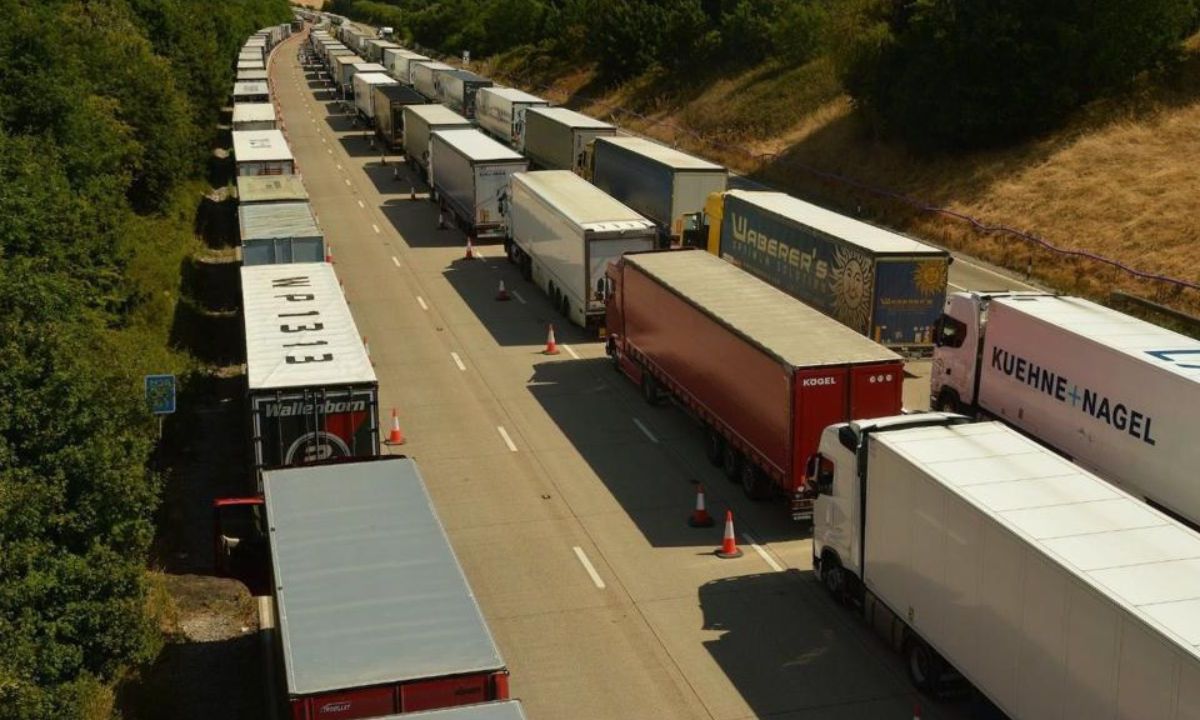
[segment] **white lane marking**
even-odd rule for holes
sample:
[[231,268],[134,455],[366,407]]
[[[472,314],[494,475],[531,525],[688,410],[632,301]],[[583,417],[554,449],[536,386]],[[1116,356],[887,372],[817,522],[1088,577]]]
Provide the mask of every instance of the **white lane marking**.
[[569,346],[565,344],[558,345],[563,349],[573,358],[577,360],[581,359],[579,355]]
[[516,446],[506,430],[503,426],[497,426],[497,429],[505,444],[511,452],[517,452],[518,450]]
[[363,201],[362,200],[358,200],[357,202],[360,208],[361,208],[365,209],[365,205]]
[[422,310],[428,310],[428,306],[425,301],[421,296],[417,296],[417,300]]
[[643,423],[637,418],[633,418],[633,422],[648,439],[653,443],[657,444],[659,441]]
[[347,186],[350,186],[351,184],[350,178],[349,180],[348,178],[344,180],[344,181]]
[[342,170],[342,166],[340,164],[336,164],[335,162],[337,170]]
[[526,300],[515,290],[510,290],[510,294],[515,298],[522,304],[526,304]]
[[332,150],[331,148],[327,148],[327,153],[332,154]]
[[966,291],[966,288],[953,283],[947,282],[948,287],[958,291]]
[[1006,282],[1016,283],[1024,288],[1032,290],[1036,289],[1035,287],[1018,279],[990,269],[984,266],[959,257],[958,261],[970,267],[989,274]]
[[466,371],[466,367],[459,355],[455,352],[452,351],[450,354],[454,362],[460,371]]
[[768,565],[776,572],[782,572],[784,568],[763,548],[757,542],[753,537],[743,532],[743,538]]
[[373,229],[376,234],[380,234],[382,232],[381,231],[378,225],[374,224],[371,225]]
[[320,138],[322,143],[326,143],[326,139],[323,137]]
[[606,585],[590,561],[583,549],[578,546],[573,546],[573,551],[595,585],[599,589],[605,589]]
[[394,256],[391,257],[392,261],[397,268],[401,268],[401,264],[399,260]]

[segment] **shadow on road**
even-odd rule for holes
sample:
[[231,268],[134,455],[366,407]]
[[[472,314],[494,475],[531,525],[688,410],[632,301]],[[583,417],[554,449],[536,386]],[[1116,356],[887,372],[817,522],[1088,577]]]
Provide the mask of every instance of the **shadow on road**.
[[438,228],[438,206],[427,199],[420,196],[413,200],[403,197],[386,201],[380,210],[401,235],[408,246],[414,248],[455,247],[465,247],[465,237],[461,232],[447,224],[443,230]]
[[373,157],[378,158],[382,156],[383,146],[382,142],[376,135],[373,130],[360,123],[353,128],[354,131],[337,138],[347,154],[352,157]]

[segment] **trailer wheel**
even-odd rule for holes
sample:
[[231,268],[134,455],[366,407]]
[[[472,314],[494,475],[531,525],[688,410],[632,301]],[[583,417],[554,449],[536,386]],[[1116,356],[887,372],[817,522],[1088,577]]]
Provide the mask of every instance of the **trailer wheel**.
[[560,294],[560,311],[563,316],[569,320],[571,319],[571,314],[570,299],[564,294]]
[[841,605],[847,604],[847,579],[845,570],[835,555],[826,553],[822,558],[820,565],[822,583],[828,593],[834,601]]
[[649,405],[657,405],[661,404],[662,396],[657,380],[648,372],[643,369],[641,387],[643,397]]
[[710,463],[715,467],[721,467],[723,463],[725,447],[725,443],[724,439],[716,429],[712,427],[708,427],[705,431],[705,445],[706,455]]
[[905,643],[904,652],[906,660],[906,665],[910,680],[918,690],[935,696],[939,686],[939,681],[944,672],[945,667],[944,662],[939,655],[922,640],[914,634],[910,634]]
[[724,445],[722,459],[722,467],[727,478],[731,482],[739,482],[740,478],[741,465],[744,460],[740,452],[727,442]]
[[511,239],[505,238],[504,243],[505,254],[509,263],[515,263],[516,261],[514,250],[515,245]]
[[741,469],[740,478],[743,491],[747,498],[756,501],[767,500],[770,496],[770,487],[764,475],[756,465],[748,460],[744,460]]
[[522,278],[527,282],[532,282],[532,259],[527,255],[521,253],[520,258]]

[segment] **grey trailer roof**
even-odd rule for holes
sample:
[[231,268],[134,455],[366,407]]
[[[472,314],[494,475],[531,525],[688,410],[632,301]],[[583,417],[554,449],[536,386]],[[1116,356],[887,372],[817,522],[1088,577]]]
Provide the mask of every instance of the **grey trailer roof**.
[[387,68],[380,64],[369,62],[355,64],[353,67],[356,73],[360,73],[367,74],[371,73],[378,74],[387,72]]
[[873,253],[890,253],[948,255],[946,251],[900,234],[825,209],[781,192],[732,190],[729,194],[777,215],[794,220],[817,230],[842,239],[859,246]]
[[992,302],[1011,307],[1016,311],[1035,317],[1046,323],[1153,365],[1161,369],[1200,383],[1200,341],[1145,321],[1081,298],[1029,293],[1015,293],[994,298]]
[[501,161],[511,161],[518,162],[525,161],[525,157],[507,146],[500,143],[478,130],[473,129],[451,129],[434,131],[433,136],[439,138],[448,145],[454,148],[470,160],[478,162]]
[[274,105],[271,103],[235,103],[232,116],[232,120],[235,124],[241,122],[249,122],[272,121],[276,120]]
[[896,430],[875,437],[924,470],[957,495],[1072,573],[1099,595],[1109,599],[1195,657],[1200,657],[1200,535],[1132,496],[998,422]]
[[597,138],[597,142],[611,144],[625,149],[648,158],[660,164],[676,170],[695,170],[719,172],[727,172],[724,167],[698,157],[637,136],[609,136]]
[[267,471],[263,476],[280,631],[288,693],[294,695],[504,669],[504,663],[431,502],[415,461],[406,457]]
[[245,204],[294,200],[307,200],[309,196],[299,175],[263,175],[261,176],[237,176],[237,183],[238,203]]
[[377,86],[375,90],[383,93],[388,98],[392,100],[399,100],[404,101],[408,104],[424,104],[428,102],[426,98],[414,89],[408,86],[396,83]]
[[433,70],[454,70],[454,67],[439,61],[427,60],[425,61],[416,62],[412,64],[423,66]]
[[265,63],[260,59],[253,60],[239,60],[237,63],[237,70],[246,70],[265,69]]
[[494,86],[489,88],[481,89],[481,93],[485,91],[491,94],[505,99],[511,102],[540,103],[548,103],[545,99],[539,97],[515,88]]
[[344,67],[348,65],[366,64],[365,60],[356,54],[350,54],[337,55],[334,60],[340,67]]
[[277,129],[255,130],[235,131],[231,133],[233,142],[235,162],[253,162],[283,160],[292,160],[293,156],[281,130]]
[[431,126],[453,124],[467,124],[471,122],[461,115],[440,104],[432,103],[426,104],[405,106],[405,112],[411,112]]
[[309,203],[305,201],[291,202],[241,204],[238,209],[240,230],[242,240],[285,238],[302,238],[317,237],[322,235]]
[[232,94],[236,96],[241,95],[265,95],[269,94],[269,88],[267,83],[263,81],[243,81],[239,82],[235,82]]
[[527,112],[542,115],[555,121],[573,128],[596,128],[601,129],[614,127],[613,125],[563,107],[532,107]]
[[806,367],[901,360],[900,356],[829,317],[744,271],[702,250],[675,250],[626,254],[624,260],[636,266],[709,316],[738,333],[781,361],[795,367]]
[[398,715],[388,716],[377,720],[525,720],[526,716],[519,701],[515,700],[497,702],[490,702]]
[[[293,263],[246,266],[241,268],[244,325],[247,356],[247,383],[250,391],[305,387],[375,384],[376,376],[331,264],[325,263]],[[322,355],[331,355],[333,360],[318,362],[296,362],[312,354],[315,345],[305,346],[298,344],[319,342],[325,343],[319,346]],[[287,332],[289,322],[320,319],[319,329]],[[312,317],[295,317],[296,312],[316,312]]]
[[445,74],[469,82],[491,82],[489,78],[482,76],[468,70],[456,69]]
[[644,228],[650,230],[656,228],[652,222],[573,172],[565,170],[547,170],[518,173],[513,176],[513,182],[520,183],[576,223],[589,229],[599,230]]
[[268,78],[268,72],[264,69],[243,69],[237,71],[236,81],[241,82],[246,82],[261,81],[265,82]]

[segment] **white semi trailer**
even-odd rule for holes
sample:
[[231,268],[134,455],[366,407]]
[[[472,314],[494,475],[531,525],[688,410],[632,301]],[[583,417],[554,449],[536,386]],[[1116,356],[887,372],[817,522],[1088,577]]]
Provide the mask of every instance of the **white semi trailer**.
[[1200,421],[1200,342],[1083,299],[1038,293],[955,293],[948,297],[945,313],[937,325],[931,379],[931,402],[938,409],[984,415],[1010,424],[1134,494],[1194,525],[1200,525],[1200,443],[1195,440]]
[[475,129],[452,129],[432,131],[429,144],[431,185],[443,210],[450,212],[467,235],[475,239],[499,239],[505,237],[505,224],[502,212],[511,176],[528,168],[528,162],[523,156]]
[[658,233],[653,223],[570,171],[556,170],[514,174],[510,180],[511,198],[508,216],[509,238],[505,244],[509,258],[520,266],[524,277],[539,286],[550,298],[555,307],[574,323],[586,328],[604,318],[603,285],[609,263],[617,260],[626,252],[652,250]]
[[1200,535],[999,422],[970,423],[963,416],[931,413],[832,425],[823,432],[819,454],[809,463],[809,480],[818,492],[814,521],[813,566],[835,598],[860,606],[866,620],[906,656],[910,678],[922,690],[936,694],[943,683],[960,675],[1012,720],[1083,718],[1196,720],[1200,709]]
[[548,107],[548,101],[515,88],[499,87],[480,88],[476,96],[476,111],[475,118],[480,127],[508,144],[519,152],[524,150],[524,127],[526,110],[531,107]]

